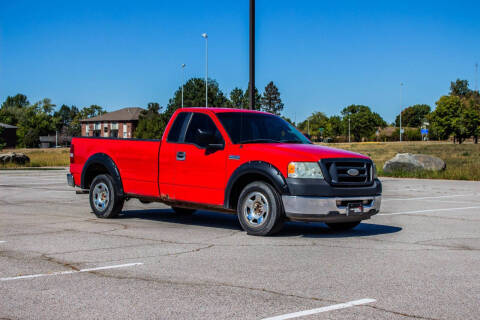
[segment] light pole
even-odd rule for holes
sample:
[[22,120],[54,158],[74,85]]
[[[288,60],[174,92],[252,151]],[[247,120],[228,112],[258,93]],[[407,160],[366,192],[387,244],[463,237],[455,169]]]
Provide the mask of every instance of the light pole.
[[403,100],[402,102],[403,96],[403,81],[400,85],[400,114],[399,118],[400,130],[400,142],[402,142],[402,110]]
[[205,86],[205,96],[206,100],[205,107],[208,108],[208,37],[207,33],[203,33],[202,36],[205,40],[206,42],[206,67]]
[[249,89],[248,87],[249,95],[249,106],[250,110],[255,109],[255,102],[256,104],[255,97],[255,0],[250,0],[250,9],[249,40]]
[[182,91],[181,95],[182,93],[181,100],[181,106],[183,109],[184,105],[184,91],[185,75],[185,70],[186,64],[183,64],[181,65],[182,69]]

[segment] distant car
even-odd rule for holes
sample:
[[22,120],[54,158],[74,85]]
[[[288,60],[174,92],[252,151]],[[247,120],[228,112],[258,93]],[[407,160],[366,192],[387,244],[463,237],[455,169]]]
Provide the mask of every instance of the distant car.
[[376,175],[374,163],[367,156],[342,150],[313,145],[302,133],[282,119],[269,113],[236,109],[208,108],[184,108],[176,111],[168,124],[161,140],[149,140],[85,137],[73,138],[70,155],[70,172],[67,176],[69,185],[89,190],[90,206],[98,218],[112,218],[120,213],[125,200],[137,198],[144,202],[157,201],[170,205],[178,214],[191,214],[197,209],[216,210],[236,214],[244,230],[253,235],[270,235],[280,230],[285,220],[326,222],[332,229],[351,229],[380,210],[382,186]]

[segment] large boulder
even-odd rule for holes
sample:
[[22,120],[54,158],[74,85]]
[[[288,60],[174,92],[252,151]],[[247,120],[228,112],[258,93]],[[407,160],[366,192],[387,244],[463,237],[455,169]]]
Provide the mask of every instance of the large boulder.
[[9,153],[0,154],[0,163],[4,164],[11,163],[18,164],[22,164],[22,165],[27,163],[31,161],[30,160],[28,156],[22,153],[18,153],[13,152]]
[[441,159],[437,157],[421,154],[399,153],[393,158],[385,163],[383,169],[384,173],[390,173],[394,171],[403,171],[412,172],[420,170],[426,170],[439,171],[444,170],[446,166],[445,162]]

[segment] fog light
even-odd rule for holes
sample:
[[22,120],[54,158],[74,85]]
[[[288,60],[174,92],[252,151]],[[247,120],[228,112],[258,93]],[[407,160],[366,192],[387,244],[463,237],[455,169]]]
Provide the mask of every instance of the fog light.
[[371,200],[364,200],[361,202],[365,205],[368,205],[369,204]]
[[342,202],[341,200],[336,200],[336,206],[339,207],[341,206]]

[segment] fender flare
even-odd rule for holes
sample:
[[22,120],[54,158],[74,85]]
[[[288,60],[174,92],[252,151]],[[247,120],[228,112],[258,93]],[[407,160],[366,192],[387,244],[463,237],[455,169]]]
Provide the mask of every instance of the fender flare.
[[267,162],[261,161],[250,161],[241,165],[233,172],[228,181],[227,185],[225,189],[225,193],[224,208],[229,209],[233,208],[234,204],[230,203],[231,194],[235,185],[240,179],[246,175],[253,174],[260,175],[264,177],[281,195],[289,194],[288,186],[285,178],[281,172],[276,167],[271,164]]
[[89,157],[82,169],[81,178],[81,189],[88,189],[89,186],[85,185],[86,181],[86,177],[89,169],[94,165],[101,165],[105,167],[110,175],[113,179],[118,188],[118,195],[124,196],[123,185],[119,171],[117,166],[111,157],[104,153],[96,153]]

